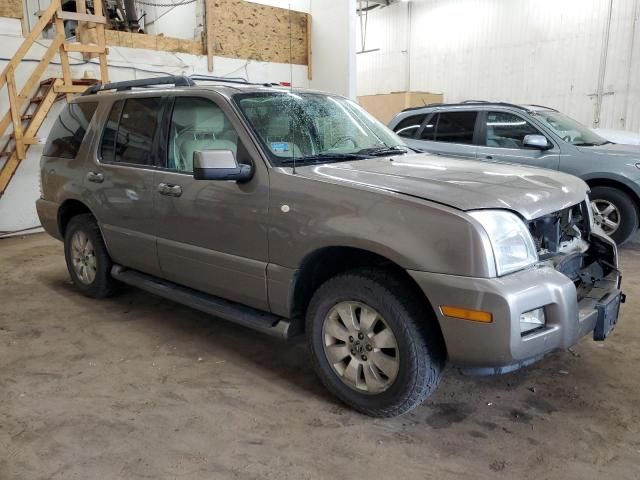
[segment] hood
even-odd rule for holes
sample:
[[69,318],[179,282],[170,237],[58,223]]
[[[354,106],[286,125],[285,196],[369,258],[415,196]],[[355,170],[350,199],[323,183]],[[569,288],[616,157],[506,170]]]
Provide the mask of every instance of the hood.
[[298,167],[297,172],[307,177],[337,183],[347,183],[404,194],[447,205],[462,210],[484,209],[491,208],[511,210],[530,220],[584,201],[588,187],[583,181],[574,176],[546,169],[451,158],[426,154],[412,154],[403,156],[385,157],[329,164]]
[[640,145],[631,145],[614,143],[604,144],[604,145],[588,147],[586,146],[576,146],[577,149],[586,154],[597,154],[605,156],[618,157],[622,157],[632,159],[636,162],[640,162]]

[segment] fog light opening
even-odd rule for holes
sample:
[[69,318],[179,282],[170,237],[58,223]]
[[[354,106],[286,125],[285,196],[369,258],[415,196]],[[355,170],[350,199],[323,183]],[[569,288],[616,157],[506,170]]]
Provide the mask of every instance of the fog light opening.
[[521,336],[524,336],[534,332],[535,331],[545,327],[546,323],[544,308],[539,308],[520,314],[520,328]]

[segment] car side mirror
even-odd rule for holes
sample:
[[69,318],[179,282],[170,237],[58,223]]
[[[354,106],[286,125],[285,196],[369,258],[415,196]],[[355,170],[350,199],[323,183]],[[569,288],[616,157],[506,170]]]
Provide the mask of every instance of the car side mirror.
[[526,135],[523,140],[523,146],[527,148],[531,148],[541,150],[546,150],[552,148],[552,146],[545,136],[541,135],[535,135]]
[[251,165],[239,164],[238,163],[234,154],[231,150],[204,150],[193,152],[193,175],[196,180],[215,180],[245,182],[250,180],[253,175],[253,169]]

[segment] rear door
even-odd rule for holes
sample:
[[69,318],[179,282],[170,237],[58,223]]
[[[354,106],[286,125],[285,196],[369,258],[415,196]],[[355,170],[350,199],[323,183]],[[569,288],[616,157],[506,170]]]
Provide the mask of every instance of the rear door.
[[[479,130],[480,142],[478,149],[478,160],[484,160],[511,163],[517,163],[553,169],[559,169],[559,148],[548,135],[546,135],[520,115],[512,112],[504,111],[487,111],[481,113]],[[553,146],[550,150],[543,150],[526,148],[522,145],[525,135],[544,135]]]
[[[172,110],[165,120],[164,142],[166,146],[165,165],[158,171],[155,179],[154,204],[159,259],[164,278],[195,289],[268,311],[266,281],[266,270],[268,259],[267,225],[269,198],[269,182],[267,169],[237,117],[223,98],[208,98],[196,96],[176,96]],[[253,164],[255,173],[251,180],[241,184],[233,181],[195,180],[193,176],[193,153],[199,150],[232,150],[239,163]]]
[[98,219],[105,242],[114,262],[157,276],[160,272],[157,256],[153,203],[155,196],[155,172],[158,152],[155,146],[163,100],[159,97],[132,97],[118,100],[107,106],[107,119],[97,148],[96,157],[84,180],[87,203]]
[[419,133],[416,141],[418,147],[432,153],[437,153],[451,157],[464,158],[475,158],[477,149],[474,137],[478,115],[477,111],[449,111],[447,112],[437,112],[426,119]]

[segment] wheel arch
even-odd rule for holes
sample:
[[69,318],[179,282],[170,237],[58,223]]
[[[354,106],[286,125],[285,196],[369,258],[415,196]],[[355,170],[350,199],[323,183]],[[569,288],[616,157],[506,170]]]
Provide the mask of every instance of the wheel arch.
[[76,199],[71,198],[63,201],[58,209],[57,220],[57,224],[58,232],[61,238],[64,239],[67,227],[71,219],[76,216],[82,214],[89,214],[93,215],[93,213],[86,204]]
[[407,286],[416,297],[426,312],[430,313],[431,318],[440,330],[435,311],[429,300],[417,283],[400,265],[384,256],[362,248],[342,246],[329,246],[320,248],[308,254],[303,260],[292,282],[290,290],[290,302],[291,318],[304,319],[311,298],[319,286],[331,278],[339,274],[362,267],[372,267],[386,271],[395,276]]
[[633,200],[636,211],[640,217],[640,188],[632,186],[630,181],[616,178],[601,176],[592,176],[591,178],[582,178],[588,185],[590,189],[597,187],[606,187],[615,188],[624,192]]

